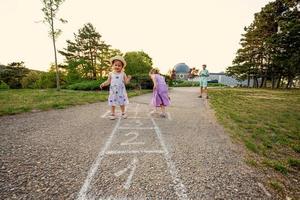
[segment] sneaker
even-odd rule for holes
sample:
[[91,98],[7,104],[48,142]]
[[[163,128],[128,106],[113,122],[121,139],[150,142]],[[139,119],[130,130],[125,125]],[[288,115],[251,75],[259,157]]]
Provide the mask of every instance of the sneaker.
[[202,98],[202,95],[201,95],[199,96],[198,97],[198,98]]
[[111,114],[109,117],[110,120],[115,120],[116,118],[115,114]]
[[125,119],[128,117],[126,113],[122,113],[122,118]]

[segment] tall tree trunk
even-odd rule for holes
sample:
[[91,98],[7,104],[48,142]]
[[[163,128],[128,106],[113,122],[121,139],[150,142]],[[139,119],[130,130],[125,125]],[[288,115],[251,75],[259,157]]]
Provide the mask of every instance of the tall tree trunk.
[[286,89],[291,88],[293,79],[293,77],[291,76],[288,77],[288,82],[286,86]]
[[250,82],[251,78],[250,75],[250,71],[248,71],[247,80],[247,85],[248,89],[250,86]]
[[262,77],[261,82],[259,87],[262,88],[264,84],[265,80],[265,77]]
[[60,88],[60,83],[59,72],[57,60],[57,53],[55,39],[54,23],[53,20],[53,12],[51,7],[50,11],[51,9],[51,29],[52,39],[54,50],[55,61],[56,75],[56,81],[57,89],[59,92]]
[[275,87],[275,79],[273,74],[272,72],[271,79],[272,85],[272,89],[276,88]]
[[276,88],[278,89],[280,87],[281,83],[281,76],[280,74],[277,81],[277,85]]
[[274,73],[274,69],[272,66],[271,71],[271,82],[272,86],[271,86],[273,90],[275,87],[275,78]]

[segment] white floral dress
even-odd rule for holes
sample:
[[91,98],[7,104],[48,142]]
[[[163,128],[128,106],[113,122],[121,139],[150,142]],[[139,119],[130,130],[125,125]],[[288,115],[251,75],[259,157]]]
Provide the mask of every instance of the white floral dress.
[[111,106],[119,106],[126,105],[129,103],[125,85],[125,76],[126,76],[124,72],[119,73],[113,72],[111,73],[110,74],[111,80],[110,85],[110,89],[109,93],[108,104]]

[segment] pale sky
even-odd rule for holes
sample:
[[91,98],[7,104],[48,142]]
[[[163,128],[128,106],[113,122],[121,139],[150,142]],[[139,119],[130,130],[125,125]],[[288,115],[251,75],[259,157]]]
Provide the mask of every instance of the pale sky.
[[[66,0],[59,11],[58,16],[68,20],[68,24],[59,24],[59,28],[63,29],[63,34],[58,38],[57,45],[58,49],[65,48],[67,39],[73,40],[73,34],[86,23],[91,22],[107,44],[111,44],[113,48],[119,48],[122,52],[143,50],[153,58],[154,66],[158,67],[165,72],[179,62],[183,62],[192,67],[199,67],[205,63],[211,72],[217,72],[224,71],[227,66],[231,65],[232,61],[239,46],[239,42],[244,27],[249,25],[253,21],[254,13],[259,12],[262,7],[271,0]],[[35,23],[43,18],[41,0],[0,0],[0,63],[5,64],[15,61],[24,61],[28,68],[47,71],[54,60],[51,40],[48,36],[48,28],[43,23]],[[63,63],[63,57],[59,55],[59,61]]]

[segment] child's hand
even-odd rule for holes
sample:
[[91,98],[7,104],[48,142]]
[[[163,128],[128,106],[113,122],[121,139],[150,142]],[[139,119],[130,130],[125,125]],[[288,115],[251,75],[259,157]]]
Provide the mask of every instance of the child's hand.
[[132,76],[130,75],[127,76],[127,81],[130,81],[132,78]]

